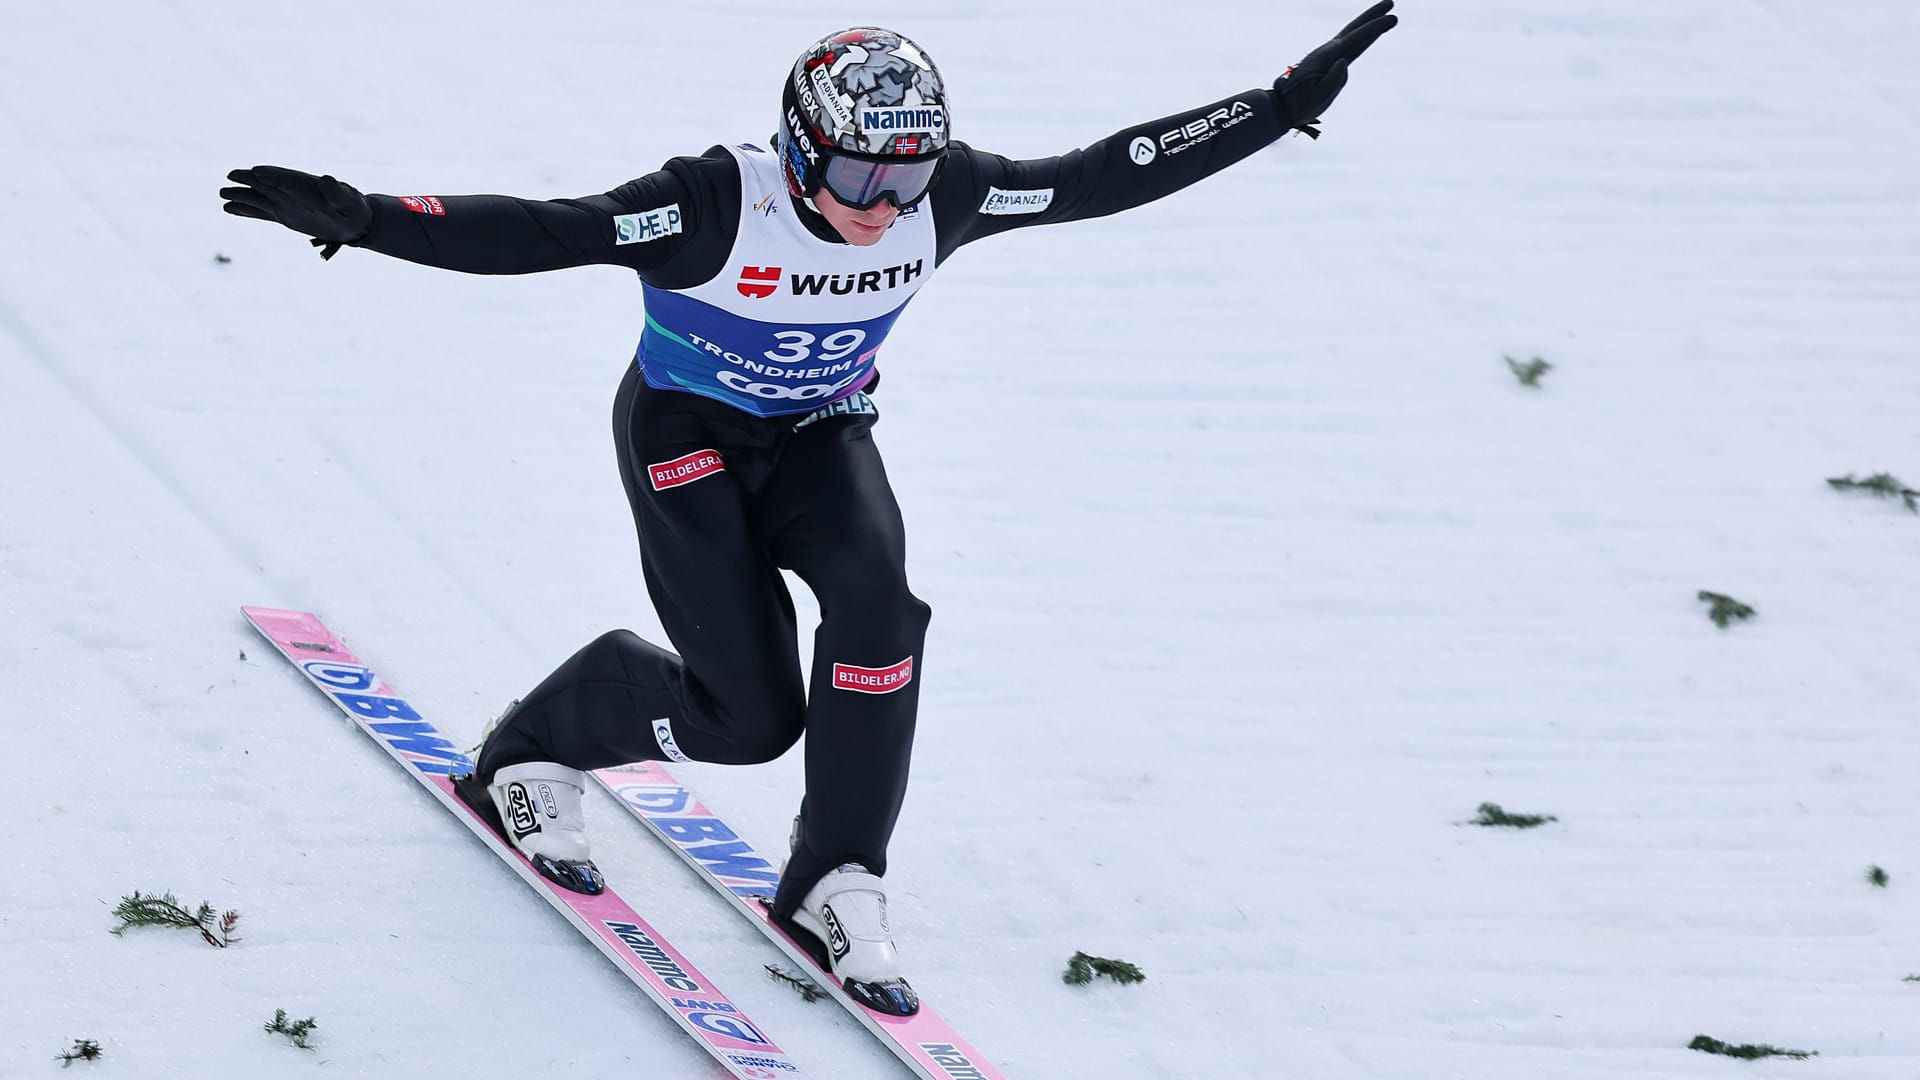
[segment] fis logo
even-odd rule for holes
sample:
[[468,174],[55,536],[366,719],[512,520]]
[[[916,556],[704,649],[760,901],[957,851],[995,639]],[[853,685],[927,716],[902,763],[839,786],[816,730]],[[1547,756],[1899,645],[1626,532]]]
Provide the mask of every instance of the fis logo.
[[747,266],[742,268],[741,275],[736,287],[738,292],[744,297],[756,299],[772,296],[778,289],[783,270],[778,266],[765,267]]

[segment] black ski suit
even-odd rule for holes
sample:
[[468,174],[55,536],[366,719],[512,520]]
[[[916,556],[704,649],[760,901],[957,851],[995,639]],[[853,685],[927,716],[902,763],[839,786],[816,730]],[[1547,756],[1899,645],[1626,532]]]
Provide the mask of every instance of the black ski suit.
[[[759,415],[629,363],[614,405],[614,433],[622,476],[634,515],[650,597],[678,656],[619,629],[586,645],[531,691],[504,719],[477,763],[482,779],[505,765],[542,759],[585,770],[638,760],[682,759],[739,764],[771,761],[808,733],[802,825],[774,909],[783,918],[827,869],[854,861],[881,875],[905,792],[930,608],[908,590],[902,518],[872,438],[871,371],[838,404],[812,412]],[[742,183],[755,146],[715,147],[700,157],[683,157],[603,195],[543,202],[493,195],[418,197],[373,196],[374,228],[357,246],[435,267],[485,274],[519,274],[592,264],[620,265],[635,270],[653,297],[739,280],[739,291],[788,287],[779,267],[733,265],[735,241],[753,210],[794,214],[820,245],[844,244],[824,219],[783,190],[767,195]],[[1271,90],[1262,88],[1128,129],[1063,156],[1017,162],[954,143],[919,214],[930,217],[935,268],[962,245],[1011,229],[1108,215],[1167,196],[1264,148],[1289,130]],[[780,569],[795,572],[816,596],[821,614],[810,681],[802,683],[792,602]],[[911,265],[811,282],[823,306],[839,292],[889,287],[932,270]],[[697,338],[729,385],[755,386],[737,356]]]

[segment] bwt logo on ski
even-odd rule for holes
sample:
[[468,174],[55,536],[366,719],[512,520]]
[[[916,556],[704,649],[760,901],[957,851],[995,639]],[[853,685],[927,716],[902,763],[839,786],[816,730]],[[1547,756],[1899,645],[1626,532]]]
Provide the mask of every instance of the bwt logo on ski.
[[778,873],[768,861],[758,856],[730,827],[698,805],[684,788],[637,784],[619,787],[615,792],[620,799],[635,809],[666,839],[676,845],[737,896],[748,897],[770,896],[778,882]]
[[918,1048],[927,1055],[953,1080],[987,1080],[980,1068],[972,1063],[965,1053],[952,1044],[944,1043],[918,1043]]
[[370,668],[331,660],[309,660],[299,663],[304,673],[345,709],[351,712],[371,731],[406,758],[416,769],[429,775],[448,776],[472,772],[472,762],[444,738],[403,699],[375,692],[383,684]]
[[772,1045],[770,1040],[739,1014],[737,1008],[726,1002],[686,1001],[676,998],[671,1003],[691,1023],[703,1030],[739,1041],[762,1046]]
[[876,108],[862,109],[859,114],[861,129],[868,131],[891,131],[937,133],[945,129],[944,106],[935,106]]
[[913,657],[909,656],[896,664],[883,668],[869,668],[835,662],[832,672],[832,685],[837,689],[872,694],[884,694],[893,692],[910,683],[913,676]]
[[708,449],[694,452],[666,462],[651,464],[648,469],[654,491],[660,491],[694,482],[707,476],[724,471],[724,461],[716,451]]
[[603,924],[642,961],[644,965],[672,989],[687,993],[702,993],[706,988],[690,978],[683,968],[670,956],[638,925],[628,922],[603,921]]

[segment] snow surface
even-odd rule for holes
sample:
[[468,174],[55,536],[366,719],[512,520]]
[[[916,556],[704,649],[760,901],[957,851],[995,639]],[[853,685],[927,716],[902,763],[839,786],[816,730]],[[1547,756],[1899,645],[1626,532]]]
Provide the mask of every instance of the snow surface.
[[[1008,236],[955,257],[888,344],[879,434],[908,520],[915,590],[934,606],[913,790],[894,847],[895,924],[916,985],[1010,1077],[1900,1078],[1920,1071],[1920,679],[1920,516],[1823,482],[1885,470],[1920,483],[1920,7],[1856,0],[1416,3],[1356,69],[1318,144],[1296,137],[1195,189],[1118,218]],[[0,689],[7,695],[8,837],[0,888],[0,1076],[44,1076],[76,1037],[104,1044],[96,1076],[712,1077],[718,1067],[250,633],[241,603],[316,609],[426,714],[460,737],[604,628],[656,634],[608,441],[608,404],[641,322],[636,283],[613,269],[481,280],[348,251],[326,265],[294,234],[222,215],[214,192],[231,167],[281,162],[393,193],[591,194],[717,142],[765,137],[782,69],[818,33],[879,17],[925,42],[950,77],[961,137],[1010,156],[1042,155],[1272,79],[1361,3],[847,5],[555,3],[6,4],[0,37]],[[765,977],[775,952],[598,792],[588,804],[602,868],[815,1077],[904,1075],[851,1020]],[[800,792],[796,754],[763,768],[685,770],[710,805],[776,851]],[[109,908],[135,888],[241,910],[243,943],[223,952],[171,931],[109,936]],[[1058,977],[1076,949],[1138,963],[1147,983],[1069,988]],[[1684,1049],[1695,1034],[1821,1051],[1815,1060],[1738,1063]],[[1463,826],[1483,800],[1560,819],[1530,833]],[[312,1055],[259,1028],[279,1007],[320,1022]],[[1716,630],[1698,589],[1753,603],[1758,620]],[[1502,355],[1555,364],[1538,391],[1519,386]]]

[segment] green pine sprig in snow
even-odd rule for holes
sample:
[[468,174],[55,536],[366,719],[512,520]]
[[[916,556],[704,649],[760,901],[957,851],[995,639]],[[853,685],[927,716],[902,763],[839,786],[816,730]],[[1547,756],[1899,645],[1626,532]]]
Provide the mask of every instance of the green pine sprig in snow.
[[1754,608],[1729,596],[1706,590],[1700,590],[1697,594],[1697,599],[1710,605],[1709,617],[1718,627],[1725,629],[1734,621],[1743,621],[1755,617],[1757,613]]
[[211,946],[223,948],[240,940],[234,933],[241,915],[232,909],[217,917],[211,903],[203,902],[191,913],[171,893],[145,894],[137,891],[123,897],[112,913],[121,923],[110,931],[118,936],[135,927],[155,926],[194,930]]
[[1827,479],[1827,483],[1836,490],[1843,491],[1852,490],[1864,492],[1878,497],[1900,499],[1909,511],[1920,515],[1920,491],[1908,488],[1889,473],[1877,473],[1861,481],[1851,473],[1844,477]]
[[1076,951],[1062,977],[1064,982],[1070,985],[1085,985],[1090,983],[1096,975],[1106,977],[1118,983],[1129,984],[1143,982],[1146,977],[1138,967],[1128,961],[1099,957]]
[[63,1069],[70,1067],[75,1060],[94,1061],[103,1057],[102,1047],[93,1039],[76,1039],[72,1048],[57,1055],[55,1059],[61,1062]]
[[1525,365],[1509,355],[1504,357],[1508,367],[1523,386],[1537,389],[1540,385],[1540,378],[1554,366],[1537,356],[1533,357]]
[[1558,820],[1554,815],[1530,814],[1513,814],[1506,811],[1497,803],[1486,802],[1479,805],[1477,809],[1478,816],[1467,823],[1484,827],[1505,827],[1521,829],[1533,828]]
[[296,1021],[289,1022],[285,1008],[277,1009],[272,1020],[264,1025],[264,1031],[286,1035],[294,1047],[310,1050],[316,1049],[306,1040],[316,1026],[317,1022],[311,1017]]
[[1756,1059],[1770,1057],[1781,1057],[1793,1059],[1804,1059],[1819,1055],[1817,1051],[1787,1050],[1763,1044],[1747,1044],[1733,1045],[1702,1034],[1696,1036],[1688,1045],[1688,1049],[1744,1059]]
[[771,978],[791,986],[798,992],[804,1001],[811,1003],[821,1000],[827,996],[827,993],[810,980],[768,964],[763,966]]

